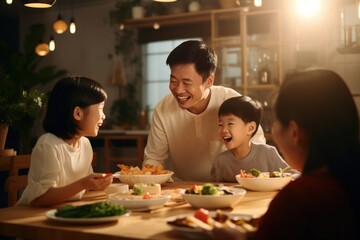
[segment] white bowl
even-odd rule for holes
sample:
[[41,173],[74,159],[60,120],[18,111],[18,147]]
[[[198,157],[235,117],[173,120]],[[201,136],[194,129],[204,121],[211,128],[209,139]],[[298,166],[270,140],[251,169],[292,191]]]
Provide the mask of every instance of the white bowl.
[[188,194],[184,192],[182,193],[182,197],[192,206],[196,208],[203,208],[210,209],[225,208],[232,207],[238,203],[243,197],[246,193],[246,190],[239,188],[230,188],[228,189],[234,192],[234,194],[224,195],[206,195]]
[[107,188],[106,187],[104,191],[106,195],[106,196],[112,193],[119,193],[117,192],[122,193],[129,192],[129,186],[128,184],[120,183],[114,183],[110,184]]
[[115,194],[109,194],[108,197],[112,204],[119,205],[121,205],[131,210],[136,211],[141,211],[154,209],[162,207],[171,197],[170,195],[158,195],[154,198],[148,199],[143,199],[143,196],[139,195],[128,195],[113,193]]
[[155,183],[162,184],[168,181],[170,178],[170,177],[175,173],[171,172],[166,174],[152,175],[124,175],[120,174],[119,177],[120,182],[128,184],[131,186],[135,186],[133,185],[137,183],[142,183],[146,184]]
[[281,189],[286,185],[292,180],[292,176],[288,175],[283,177],[273,178],[241,178],[239,173],[236,177],[237,181],[241,184],[241,186],[249,190],[258,191],[276,191]]

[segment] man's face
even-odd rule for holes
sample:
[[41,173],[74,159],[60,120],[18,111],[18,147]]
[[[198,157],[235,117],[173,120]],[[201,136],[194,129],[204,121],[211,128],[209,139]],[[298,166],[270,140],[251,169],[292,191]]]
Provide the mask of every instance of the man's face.
[[169,87],[170,90],[181,108],[186,109],[191,112],[197,114],[203,112],[206,108],[210,98],[210,87],[212,86],[214,78],[213,74],[209,76],[207,80],[203,83],[202,76],[196,72],[194,64],[179,64],[171,67],[171,71]]

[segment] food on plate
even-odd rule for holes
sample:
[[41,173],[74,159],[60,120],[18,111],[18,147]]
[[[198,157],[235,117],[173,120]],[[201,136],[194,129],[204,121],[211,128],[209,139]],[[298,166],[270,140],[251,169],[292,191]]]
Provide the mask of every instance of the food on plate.
[[141,170],[138,166],[135,167],[123,164],[117,164],[117,168],[118,166],[121,170],[119,173],[122,175],[158,175],[172,173],[171,171],[163,169],[163,166],[161,165],[154,166],[150,164],[145,164]]
[[215,196],[224,195],[230,195],[234,193],[226,187],[222,187],[220,188],[211,183],[206,183],[203,185],[193,185],[189,188],[185,190],[186,195],[187,194],[206,195],[211,195]]
[[61,207],[57,209],[55,215],[56,217],[71,218],[91,218],[106,217],[126,214],[128,211],[124,206],[118,205],[113,205],[108,202],[103,201],[105,202],[99,202],[91,204],[87,204],[78,206],[68,205]]
[[215,227],[225,228],[228,227],[233,228],[237,228],[242,231],[247,232],[252,232],[256,231],[258,224],[258,218],[254,218],[249,216],[236,215],[232,216],[220,210],[216,210],[215,216],[211,216],[210,212],[205,209],[201,208],[196,210],[193,215],[186,216],[177,218],[173,220],[167,222],[168,224],[173,225],[179,227],[192,228],[194,229],[199,228],[205,230],[211,231]]
[[243,178],[280,178],[286,176],[291,176],[291,174],[285,173],[289,168],[281,169],[280,170],[280,171],[265,172],[261,172],[258,170],[254,168],[247,172],[246,171],[241,169],[240,172],[240,177]]
[[147,183],[149,184],[141,183],[136,183],[138,184],[134,184],[133,192],[137,194],[135,195],[140,195],[145,193],[156,194],[160,194],[161,192],[161,185],[156,183]]

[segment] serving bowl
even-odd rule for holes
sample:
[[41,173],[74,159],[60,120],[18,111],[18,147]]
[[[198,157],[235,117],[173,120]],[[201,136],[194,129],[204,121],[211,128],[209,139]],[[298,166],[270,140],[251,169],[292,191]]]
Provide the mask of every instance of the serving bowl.
[[144,199],[143,196],[133,195],[129,194],[113,193],[114,194],[109,194],[107,198],[112,202],[110,203],[117,205],[121,205],[127,208],[128,209],[135,211],[140,211],[156,209],[161,207],[172,197],[169,195],[157,195],[152,198],[148,199]]
[[249,190],[258,191],[276,191],[281,189],[286,185],[292,180],[292,178],[291,174],[287,174],[282,177],[268,178],[243,178],[239,173],[237,176],[236,174],[236,179],[241,186]]
[[139,183],[148,184],[155,183],[162,184],[168,181],[174,173],[175,172],[170,172],[166,174],[148,175],[145,174],[141,175],[127,175],[119,174],[118,177],[120,181],[120,182],[128,184],[132,187],[136,184]]
[[233,193],[234,194],[218,195],[200,195],[187,193],[186,194],[184,190],[181,195],[192,207],[197,208],[215,209],[220,208],[227,208],[232,207],[238,203],[243,197],[246,193],[246,190],[239,188],[229,188]]

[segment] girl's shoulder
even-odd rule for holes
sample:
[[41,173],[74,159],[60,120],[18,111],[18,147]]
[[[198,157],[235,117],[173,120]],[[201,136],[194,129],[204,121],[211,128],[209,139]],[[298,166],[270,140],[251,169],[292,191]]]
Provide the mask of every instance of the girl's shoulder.
[[60,143],[64,143],[63,139],[62,139],[51,133],[46,133],[42,135],[38,138],[37,144],[51,144],[51,145]]

